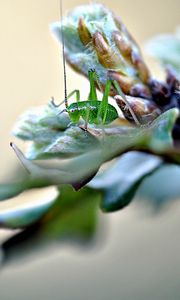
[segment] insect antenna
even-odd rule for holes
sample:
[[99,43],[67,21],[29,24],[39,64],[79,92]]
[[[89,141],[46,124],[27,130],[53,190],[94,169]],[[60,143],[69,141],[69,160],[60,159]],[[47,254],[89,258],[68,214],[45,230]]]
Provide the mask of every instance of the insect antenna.
[[[66,70],[66,66],[65,49],[64,33],[63,30],[63,24],[61,24],[60,28],[61,32],[62,45],[62,49],[63,63],[64,79],[64,100],[66,108],[68,107],[68,102],[67,98],[68,100],[67,93],[67,85]],[[60,19],[62,23],[63,10],[62,0],[60,0]]]

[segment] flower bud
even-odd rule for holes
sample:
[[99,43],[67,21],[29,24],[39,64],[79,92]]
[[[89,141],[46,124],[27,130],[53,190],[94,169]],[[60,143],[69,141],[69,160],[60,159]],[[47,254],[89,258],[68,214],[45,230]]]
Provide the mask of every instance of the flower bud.
[[84,19],[81,17],[79,18],[78,27],[78,33],[81,41],[85,46],[91,42],[91,35],[87,27],[86,26]]
[[118,67],[120,62],[118,55],[112,49],[101,33],[97,31],[97,32],[94,33],[92,41],[98,57],[98,59],[100,63],[104,67],[108,69],[113,69]]
[[141,79],[143,83],[147,84],[149,79],[150,79],[150,74],[149,70],[139,54],[137,52],[133,51],[132,50],[132,54],[131,57],[133,65],[134,65],[138,72],[139,76]]
[[[127,102],[134,114],[137,118],[141,125],[142,124],[146,124],[153,121],[156,118],[161,114],[161,111],[155,103],[147,99],[138,98],[136,97],[126,96]],[[123,113],[125,118],[130,121],[134,123],[134,119],[132,114],[129,109],[127,105],[121,96],[116,96],[115,99],[119,107]]]
[[130,43],[127,42],[120,33],[121,32],[115,31],[113,33],[113,38],[115,42],[116,46],[120,52],[121,53],[126,57],[130,57],[132,50],[131,45],[130,47]]

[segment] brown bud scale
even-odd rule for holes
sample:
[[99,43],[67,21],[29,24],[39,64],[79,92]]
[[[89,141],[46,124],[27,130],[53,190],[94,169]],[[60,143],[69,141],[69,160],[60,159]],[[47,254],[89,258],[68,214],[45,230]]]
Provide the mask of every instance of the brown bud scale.
[[78,28],[78,33],[81,41],[85,46],[91,42],[91,38],[92,38],[90,33],[87,27],[86,26],[84,19],[82,17],[79,19]]

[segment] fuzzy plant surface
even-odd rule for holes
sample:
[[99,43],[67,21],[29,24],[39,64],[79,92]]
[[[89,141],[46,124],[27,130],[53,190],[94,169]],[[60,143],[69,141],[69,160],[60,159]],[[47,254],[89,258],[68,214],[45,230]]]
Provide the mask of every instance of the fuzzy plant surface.
[[[66,61],[77,71],[88,77],[88,70],[93,67],[99,76],[99,81],[104,89],[107,79],[117,82],[118,86],[112,86],[111,93],[125,117],[120,117],[110,124],[88,124],[88,131],[83,130],[84,122],[81,118],[78,124],[72,124],[70,116],[62,107],[57,107],[53,101],[42,107],[27,112],[22,116],[14,127],[13,134],[20,139],[28,142],[28,147],[25,155],[13,142],[11,145],[25,170],[22,176],[14,176],[14,181],[0,184],[0,200],[4,201],[32,189],[44,188],[48,186],[57,186],[57,194],[55,198],[27,208],[17,207],[7,210],[0,210],[0,228],[27,228],[38,223],[38,234],[55,238],[67,235],[74,235],[85,238],[93,235],[96,226],[98,205],[104,212],[112,212],[123,208],[129,204],[140,186],[147,176],[157,173],[166,166],[175,166],[178,176],[180,160],[180,123],[179,118],[180,98],[179,83],[175,68],[179,63],[180,48],[177,43],[176,54],[176,62],[172,64],[175,54],[171,49],[168,53],[162,49],[159,55],[165,65],[168,61],[165,81],[161,82],[153,78],[144,61],[139,47],[119,17],[101,4],[92,4],[78,7],[73,11],[61,23],[53,23],[52,29],[59,41],[64,35]],[[135,123],[132,110],[140,123]],[[166,61],[162,55],[166,52]],[[8,248],[8,243],[4,245],[4,249]],[[171,40],[167,43],[170,49]]]
[[[164,82],[160,81],[153,77],[145,62],[140,49],[136,42],[126,28],[121,19],[108,9],[101,4],[92,4],[78,7],[74,10],[63,20],[62,24],[56,23],[52,25],[52,29],[58,40],[62,40],[62,31],[64,36],[66,56],[67,62],[77,71],[88,77],[88,70],[93,66],[96,70],[99,76],[100,82],[104,87],[108,77],[109,78],[117,81],[123,92],[127,95],[127,99],[129,104],[138,117],[141,123],[147,123],[155,118],[160,114],[174,107],[180,108],[179,103],[179,85],[177,68],[179,73],[179,38],[177,33],[176,37],[163,38],[164,43],[160,42],[152,45],[154,52],[164,61],[166,68],[166,78]],[[134,122],[132,115],[122,99],[118,97],[117,102],[125,117],[128,121]],[[179,119],[173,131],[173,137],[178,140],[180,135]],[[111,95],[117,95],[117,90],[112,88]]]

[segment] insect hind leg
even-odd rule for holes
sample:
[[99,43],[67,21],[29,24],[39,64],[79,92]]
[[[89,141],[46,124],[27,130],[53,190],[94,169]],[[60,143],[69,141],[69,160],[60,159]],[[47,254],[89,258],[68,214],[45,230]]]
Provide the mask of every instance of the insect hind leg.
[[97,84],[99,90],[102,91],[102,87],[100,83],[99,77],[95,69],[90,69],[88,72],[88,76],[90,84],[90,91],[88,96],[88,100],[92,100],[96,101],[98,100],[97,96],[96,87]]
[[131,107],[125,95],[121,89],[118,82],[115,80],[112,81],[114,87],[118,93],[119,94],[114,97],[114,98],[116,101],[120,99],[120,100],[122,99],[126,105],[129,110],[131,114],[133,119],[137,126],[139,126],[142,124],[139,121],[139,120],[135,113]]
[[103,124],[106,123],[107,114],[108,110],[108,100],[111,88],[112,83],[111,80],[107,80],[106,84],[105,89],[101,103],[101,104],[98,110],[97,119],[101,120],[102,125]]

